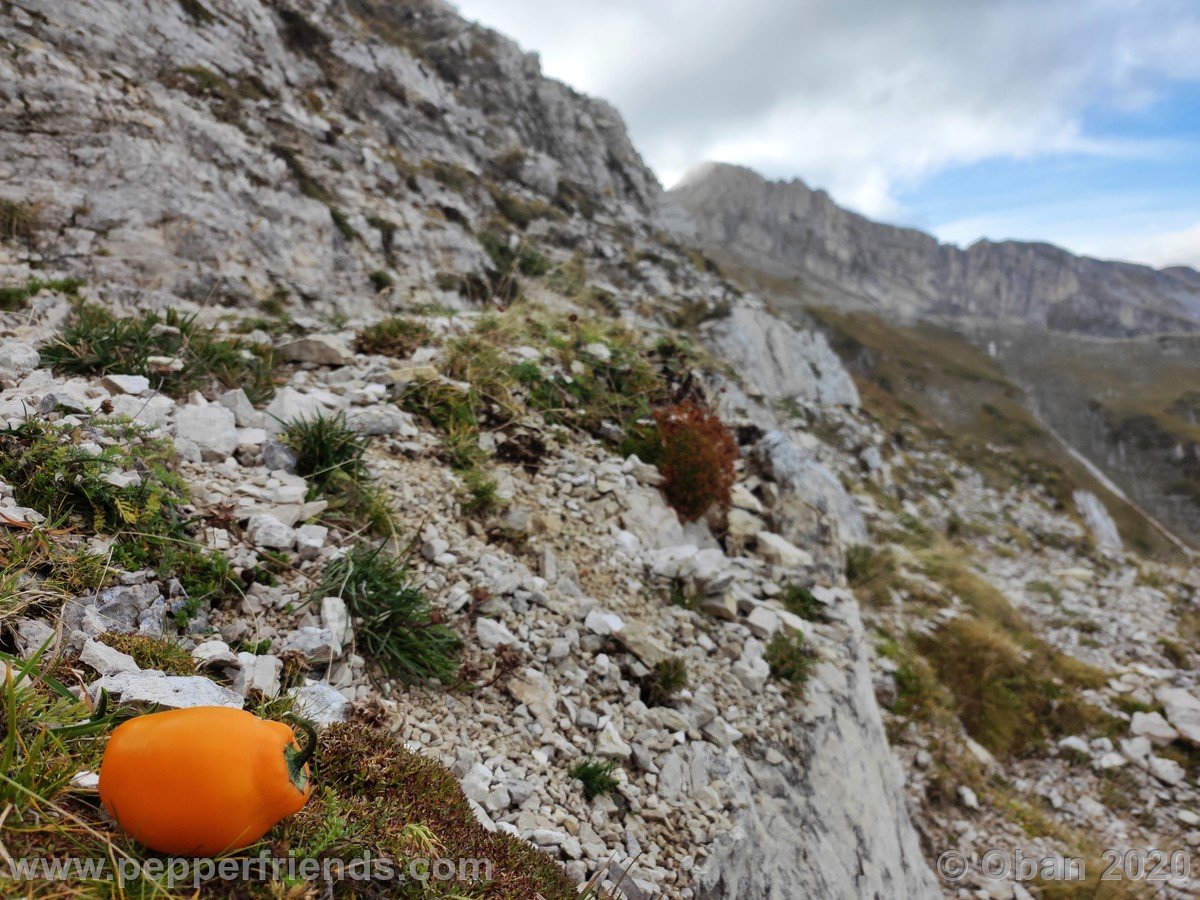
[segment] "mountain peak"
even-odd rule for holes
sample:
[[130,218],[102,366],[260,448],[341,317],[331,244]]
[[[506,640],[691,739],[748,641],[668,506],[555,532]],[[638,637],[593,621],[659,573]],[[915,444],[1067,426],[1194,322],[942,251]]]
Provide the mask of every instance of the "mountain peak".
[[1046,242],[979,240],[963,250],[917,230],[879,223],[838,206],[824,191],[810,189],[803,181],[771,181],[744,167],[712,162],[696,168],[669,194],[690,219],[694,232],[713,252],[731,257],[739,264],[769,275],[804,282],[804,303],[873,309],[884,314],[980,319],[1027,324],[1067,332],[1111,337],[1200,331],[1200,273],[1181,267],[1161,271],[1142,265],[1080,257]]

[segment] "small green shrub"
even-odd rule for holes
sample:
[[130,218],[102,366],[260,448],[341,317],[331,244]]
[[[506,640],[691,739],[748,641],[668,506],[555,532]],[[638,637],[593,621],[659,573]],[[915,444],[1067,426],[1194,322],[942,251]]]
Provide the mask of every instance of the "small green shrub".
[[497,481],[484,469],[480,465],[466,471],[463,475],[466,490],[466,494],[462,502],[463,511],[468,514],[486,513],[494,509],[500,504]]
[[682,404],[658,409],[653,413],[659,436],[658,466],[664,477],[663,491],[669,504],[687,521],[699,519],[712,507],[727,509],[736,477],[734,465],[738,455],[736,442],[729,430],[716,415],[688,400]]
[[[206,390],[217,384],[227,388],[242,387],[253,402],[269,400],[275,389],[274,357],[270,350],[244,340],[218,336],[215,330],[198,325],[194,318],[168,310],[164,316],[151,312],[119,319],[97,304],[80,303],[62,335],[40,347],[43,362],[63,373],[84,375],[141,374],[166,393],[179,397],[193,390]],[[160,369],[150,364],[152,356],[176,359],[183,365],[178,370]]]
[[309,481],[309,499],[323,498],[329,502],[329,513],[334,519],[343,518],[365,523],[376,533],[386,534],[392,529],[392,516],[385,500],[370,478],[364,457],[370,441],[351,427],[341,413],[334,416],[318,415],[285,423],[280,441],[296,454],[296,473]]
[[399,402],[408,411],[425,417],[445,433],[444,448],[446,459],[452,467],[461,471],[468,471],[479,465],[485,456],[479,445],[479,420],[475,409],[480,400],[473,389],[464,390],[442,381],[424,380],[410,384]]
[[667,601],[672,606],[695,611],[699,611],[701,597],[694,591],[690,590],[686,581],[676,577],[670,583],[667,593]]
[[356,632],[358,643],[386,673],[409,683],[435,680],[448,683],[455,681],[460,641],[453,631],[435,619],[422,592],[409,582],[407,571],[399,559],[380,548],[359,544],[326,567],[314,598],[337,596],[345,600],[351,613],[358,621]]
[[685,661],[681,657],[673,656],[656,663],[652,671],[643,681],[641,687],[642,700],[648,706],[660,706],[667,705],[679,691],[688,686],[688,675]]
[[780,629],[772,637],[766,647],[764,658],[769,665],[772,676],[789,684],[791,693],[803,695],[807,681],[817,660],[816,654],[806,646],[802,633]]
[[601,761],[589,757],[584,759],[572,766],[568,773],[571,778],[581,782],[585,796],[590,801],[596,797],[610,793],[617,787],[617,782],[613,774],[616,768],[616,762],[611,760]]
[[649,418],[651,405],[666,398],[664,381],[637,344],[635,337],[620,329],[603,329],[582,325],[570,319],[539,326],[534,337],[546,342],[556,356],[557,372],[527,361],[512,367],[512,376],[525,388],[528,405],[541,412],[547,421],[579,429],[593,435],[604,436],[608,434],[602,427],[609,422],[624,431]]

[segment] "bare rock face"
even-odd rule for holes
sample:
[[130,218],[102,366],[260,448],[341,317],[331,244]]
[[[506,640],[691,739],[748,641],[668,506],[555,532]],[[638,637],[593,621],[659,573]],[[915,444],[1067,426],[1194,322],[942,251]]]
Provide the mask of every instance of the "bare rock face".
[[799,331],[756,304],[745,303],[735,307],[727,318],[719,320],[709,331],[709,339],[715,351],[761,393],[768,400],[793,400],[858,407],[860,399],[854,382],[822,334],[818,332]]
[[[718,843],[698,878],[698,897],[818,897],[842,900],[870,897],[922,900],[941,896],[909,819],[894,760],[885,749],[887,742],[872,688],[862,624],[854,600],[845,593],[834,609],[842,626],[843,653],[850,664],[842,668],[822,664],[795,732],[808,751],[803,762],[770,756],[760,761],[730,754],[709,761],[708,770],[754,799],[735,829]],[[692,762],[693,777],[705,767]]]
[[745,168],[707,163],[670,192],[701,241],[768,275],[788,279],[807,303],[853,306],[904,317],[941,316],[1024,323],[1059,331],[1109,336],[1200,331],[1200,273],[1181,267],[1157,270],[1144,266],[1079,257],[1046,243],[979,241],[963,251],[919,231],[877,223],[838,207],[825,192],[812,190],[802,182],[772,183]]
[[[90,283],[122,283],[200,301],[247,305],[283,293],[350,309],[374,296],[368,275],[389,270],[400,287],[431,284],[437,275],[483,272],[492,264],[475,234],[496,211],[481,176],[571,213],[639,220],[654,214],[662,189],[635,151],[614,108],[542,77],[538,60],[506,38],[464,20],[446,3],[399,4],[375,0],[312,0],[277,5],[248,0],[207,0],[202,4],[163,2],[135,8],[115,0],[69,5],[36,0],[0,14],[0,38],[13,50],[0,60],[0,163],[1,197],[38,209],[35,254],[67,263]],[[425,208],[439,210],[437,227],[430,227]]]
[[1092,491],[1078,490],[1073,493],[1073,500],[1080,515],[1099,549],[1112,553],[1119,553],[1122,549],[1123,543],[1114,520],[1099,498]]

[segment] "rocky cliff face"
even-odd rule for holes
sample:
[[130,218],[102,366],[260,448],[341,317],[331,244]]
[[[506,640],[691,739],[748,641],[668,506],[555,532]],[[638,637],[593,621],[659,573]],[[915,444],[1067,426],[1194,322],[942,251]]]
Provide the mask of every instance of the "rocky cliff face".
[[639,223],[658,198],[658,184],[632,148],[615,110],[541,77],[537,61],[501,36],[470,25],[443,3],[317,2],[273,6],[256,2],[196,3],[150,2],[133,9],[119,1],[70,6],[33,2],[10,6],[2,34],[8,48],[0,71],[5,138],[0,164],[6,198],[31,203],[37,211],[36,257],[88,278],[153,288],[207,302],[259,302],[280,294],[340,304],[372,295],[369,272],[389,271],[407,288],[482,272],[491,264],[474,234],[505,200],[487,196],[491,181],[540,197],[564,213],[610,214]]
[[1144,266],[1078,257],[1048,244],[980,241],[964,250],[941,244],[923,232],[876,223],[840,208],[822,191],[814,191],[799,181],[772,184],[746,168],[711,163],[694,172],[669,194],[688,214],[699,240],[753,269],[784,280],[784,290],[814,305],[852,305],[906,318],[939,316],[1022,323],[1059,331],[1108,336],[1120,336],[1200,330],[1200,273],[1182,267],[1158,271]]

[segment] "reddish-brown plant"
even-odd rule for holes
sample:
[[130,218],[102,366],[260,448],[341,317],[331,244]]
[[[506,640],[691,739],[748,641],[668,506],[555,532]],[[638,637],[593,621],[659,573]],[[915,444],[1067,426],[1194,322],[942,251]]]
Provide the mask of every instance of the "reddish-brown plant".
[[658,429],[658,466],[665,480],[663,490],[668,502],[686,522],[701,518],[713,505],[727,509],[735,476],[734,465],[738,455],[737,445],[730,431],[717,415],[689,400],[677,405],[660,408],[653,413]]

